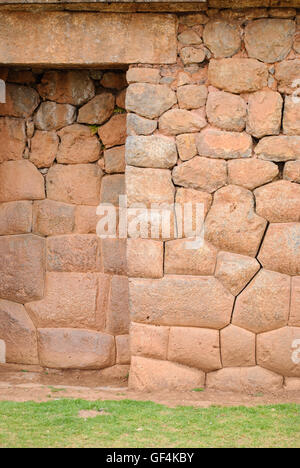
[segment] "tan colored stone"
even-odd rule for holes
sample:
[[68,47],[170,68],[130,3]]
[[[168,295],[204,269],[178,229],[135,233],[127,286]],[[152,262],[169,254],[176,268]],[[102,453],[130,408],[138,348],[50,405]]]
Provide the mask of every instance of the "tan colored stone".
[[279,135],[281,136],[267,137],[263,138],[258,144],[255,149],[255,152],[261,160],[262,159],[278,162],[284,162],[292,160],[296,160],[300,159],[300,137],[296,136],[289,136]]
[[185,30],[178,35],[178,39],[181,44],[186,45],[198,45],[202,43],[202,40],[195,30],[191,29],[186,29],[188,30]]
[[162,278],[164,273],[163,267],[164,255],[163,243],[162,242],[150,239],[127,239],[127,257],[128,277],[134,277],[157,278]]
[[19,201],[15,202],[1,203],[0,206],[0,235],[12,235],[30,233],[32,226],[32,203],[29,201]]
[[281,62],[275,65],[275,77],[278,82],[278,92],[286,94],[293,94],[297,88],[293,87],[295,80],[299,79],[300,69],[300,59],[296,59],[294,60],[289,60]]
[[252,138],[244,132],[242,133],[232,132],[228,132],[212,129],[207,129],[200,133],[196,138],[196,142],[199,155],[211,158],[222,159],[250,158],[252,154]]
[[75,208],[74,206],[61,203],[46,199],[46,200],[35,202],[33,206],[33,232],[40,235],[47,236],[66,234],[71,233],[74,227],[74,218]]
[[[177,191],[175,200],[177,204],[175,208],[176,212],[177,230],[177,234],[179,238],[183,236],[187,238],[194,238],[197,234],[199,237],[199,232],[202,228],[201,224],[201,218],[199,220],[198,209],[201,217],[205,218],[212,204],[212,196],[207,193],[192,189],[178,188]],[[185,219],[184,214],[186,209],[191,209],[192,219],[188,223]],[[189,204],[191,205],[184,205]]]
[[292,286],[291,303],[291,307],[289,321],[289,325],[291,326],[295,326],[300,327],[300,276],[298,277],[293,277],[292,280]]
[[284,170],[283,175],[284,179],[288,180],[292,182],[300,183],[300,160],[298,161],[291,161],[286,163],[284,167]]
[[126,139],[126,124],[127,114],[117,114],[113,115],[109,121],[99,128],[98,133],[100,138],[102,142],[106,148],[110,148],[110,147],[124,144]]
[[300,135],[300,124],[299,126],[300,118],[300,105],[299,101],[295,102],[295,98],[291,96],[286,96],[285,101],[284,111],[283,118],[283,133],[286,135]]
[[116,364],[130,364],[131,359],[130,346],[130,340],[129,335],[121,335],[116,337]]
[[198,328],[171,327],[169,337],[168,356],[168,360],[177,362],[178,363],[203,370],[205,372],[210,372],[222,368],[220,353],[220,347],[219,332],[215,330],[202,329]]
[[198,369],[194,369],[171,362],[134,356],[132,359],[131,370],[129,378],[129,388],[138,391],[147,391],[168,390],[172,391],[176,390],[181,391],[204,387],[205,381],[205,374]]
[[126,141],[126,163],[133,166],[159,168],[165,169],[174,167],[178,159],[176,145],[173,139],[158,135],[151,136],[129,136]]
[[259,91],[250,95],[248,102],[248,111],[246,131],[250,134],[257,138],[261,138],[268,135],[279,135],[281,127],[282,115],[283,99],[279,93],[269,90],[267,91]]
[[291,377],[293,378],[285,378],[285,383],[284,387],[286,391],[299,391],[300,389],[300,379]]
[[159,128],[162,133],[169,135],[177,135],[183,133],[188,133],[197,132],[206,126],[207,122],[206,121],[203,113],[195,111],[189,111],[182,109],[173,109],[166,112],[159,120]]
[[102,247],[102,253],[104,272],[106,273],[118,275],[127,275],[127,262],[126,258],[127,256],[126,239],[102,239],[101,243]]
[[93,136],[89,127],[77,124],[74,124],[61,130],[58,134],[60,138],[60,143],[57,158],[57,162],[63,164],[75,164],[79,163],[82,164],[94,162],[98,160],[100,156],[100,144],[96,136]]
[[222,250],[233,252],[239,254],[255,257],[257,253],[266,228],[267,222],[262,218],[256,215],[254,208],[254,199],[251,192],[243,188],[234,185],[230,185],[221,189],[215,194],[213,204],[205,223],[205,235],[207,239],[217,247]]
[[70,328],[47,328],[38,330],[39,344],[39,352],[41,365],[49,368],[72,369],[100,369],[111,366],[115,363],[115,348],[114,339],[112,336],[102,333],[86,330],[78,330]]
[[82,105],[94,97],[95,91],[93,81],[89,78],[89,74],[85,71],[74,70],[72,71],[47,71],[43,76],[41,82],[37,88],[41,96],[44,100],[48,100],[63,104]]
[[242,367],[255,366],[256,362],[256,339],[255,334],[233,325],[231,325],[220,331],[221,349],[222,361],[223,367]]
[[130,68],[127,72],[126,77],[127,81],[129,84],[139,82],[145,83],[158,84],[160,80],[160,73],[159,69],[151,68]]
[[128,114],[127,115],[127,134],[128,136],[139,135],[150,135],[157,129],[157,125],[158,125],[156,120],[153,120],[147,119],[136,114],[130,113]]
[[268,161],[264,161],[259,159],[252,159],[241,160],[239,159],[228,162],[228,184],[238,185],[250,190],[254,189],[261,186],[273,181],[279,174],[279,170],[276,164]]
[[153,325],[190,326],[219,329],[223,328],[229,324],[231,316],[234,298],[223,286],[219,281],[212,277],[205,277],[167,276],[160,280],[142,279],[131,279],[129,284],[130,292],[130,297],[131,319],[134,321]]
[[10,160],[18,160],[22,159],[26,143],[25,125],[23,120],[3,117],[4,118],[0,118],[0,163]]
[[116,99],[116,103],[117,107],[125,110],[125,105],[126,95],[127,89],[123,89],[117,94]]
[[126,107],[127,111],[134,112],[144,117],[152,119],[158,117],[177,103],[176,94],[166,85],[160,85],[144,83],[135,83],[128,86],[126,97]]
[[119,203],[119,196],[125,194],[125,176],[122,174],[115,174],[113,175],[105,176],[102,180],[100,198],[100,203],[108,203],[118,207]]
[[217,256],[217,249],[209,243],[205,242],[203,244],[200,248],[192,249],[188,249],[186,239],[180,239],[171,241],[165,243],[165,268],[164,270],[165,274],[176,275],[194,275],[209,276],[214,274]]
[[119,173],[124,173],[125,171],[125,146],[119,146],[117,147],[108,149],[104,151],[105,170],[108,174]]
[[205,44],[213,54],[216,57],[230,57],[236,54],[240,50],[242,42],[241,37],[241,33],[240,29],[237,24],[218,19],[210,21],[205,27],[203,37]]
[[67,104],[57,104],[54,102],[47,101],[42,103],[34,117],[34,122],[37,129],[47,131],[58,130],[66,126],[71,125],[75,121],[76,117],[76,109],[74,106]]
[[6,349],[6,363],[23,364],[28,364],[33,365],[39,363],[37,349],[37,341],[36,330],[32,322],[28,316],[23,305],[10,302],[4,300],[0,300],[0,335],[2,340],[4,340]]
[[144,169],[133,167],[126,167],[126,183],[128,202],[128,207],[138,203],[143,203],[148,206],[152,204],[174,204],[174,195],[175,189],[172,183],[170,170],[146,168]]
[[300,222],[300,185],[283,180],[281,180],[259,188],[255,190],[256,206],[256,213],[269,221],[269,222],[274,223]]
[[112,116],[114,110],[115,104],[115,98],[113,94],[105,90],[104,90],[85,105],[79,109],[78,117],[77,122],[82,123],[93,125],[101,125]]
[[283,377],[260,367],[256,366],[257,367],[245,367],[225,368],[208,374],[206,383],[208,389],[225,391],[229,392],[248,393],[253,394],[260,392],[267,392],[265,393],[276,392],[283,389]]
[[237,299],[232,322],[234,325],[239,326],[255,333],[261,333],[287,325],[289,315],[290,293],[290,277],[274,272],[265,270],[261,270],[258,274],[241,294]]
[[111,71],[104,73],[104,74],[100,82],[101,86],[105,87],[106,88],[115,89],[119,90],[125,88],[127,84],[125,73],[121,72],[118,72]]
[[296,34],[294,40],[293,47],[294,51],[298,54],[300,53],[300,39],[299,28],[297,32],[296,30]]
[[207,98],[208,91],[206,85],[197,85],[189,84],[184,86],[180,86],[177,90],[177,95],[179,107],[183,109],[197,109],[201,107],[205,106]]
[[196,135],[187,133],[188,134],[184,134],[176,136],[176,142],[177,148],[180,158],[182,161],[186,161],[193,158],[193,157],[197,155],[196,139]]
[[218,60],[214,59],[210,61],[208,73],[210,83],[214,86],[223,90],[237,94],[256,91],[266,86],[267,86],[268,74],[267,66],[256,60],[241,58],[229,58]]
[[6,104],[1,104],[0,111],[0,116],[21,117],[29,117],[34,111],[37,107],[40,101],[39,95],[34,89],[27,86],[23,86],[14,84],[6,84]]
[[31,148],[29,158],[30,160],[36,167],[41,168],[50,167],[53,163],[57,155],[59,140],[56,132],[52,131],[51,132],[41,131],[37,130],[35,134],[31,141]]
[[9,161],[5,162],[0,165],[0,201],[3,202],[23,200],[45,199],[44,178],[38,171],[34,165],[28,161],[22,160],[18,161]]
[[300,223],[292,223],[286,224],[282,223],[280,224],[271,224],[269,227],[260,252],[258,259],[263,266],[267,269],[294,276],[300,275],[300,251],[299,247],[300,227]]
[[96,210],[98,209],[94,206],[76,206],[75,211],[75,220],[74,231],[83,234],[96,234],[97,223],[101,218],[101,216],[98,216]]
[[204,13],[193,13],[189,14],[179,15],[179,23],[190,27],[196,25],[201,24],[205,24],[209,21],[209,17]]
[[205,49],[201,47],[197,47],[187,46],[188,47],[183,47],[180,51],[180,56],[184,65],[187,65],[201,63],[205,60],[206,56]]
[[235,296],[239,294],[251,280],[259,270],[260,266],[256,259],[242,255],[225,252],[219,252],[217,259],[217,264],[215,274],[216,278],[220,280],[227,289]]
[[284,328],[259,335],[257,339],[257,361],[260,366],[287,377],[300,377],[300,327],[284,327]]
[[37,300],[44,296],[44,270],[45,244],[43,239],[37,236],[26,234],[28,235],[8,236],[0,237],[0,255],[1,259],[0,270],[0,298],[22,303],[30,301]]
[[98,205],[100,198],[100,193],[101,179],[103,174],[99,166],[91,164],[81,164],[71,165],[67,166],[58,164],[50,168],[46,178],[47,194],[48,198],[57,201],[74,204],[83,205]]
[[129,333],[129,325],[130,321],[129,312],[129,293],[128,278],[124,276],[113,276],[111,280],[111,284],[106,322],[106,331],[109,333],[114,335],[127,334]]
[[174,184],[185,187],[203,190],[211,193],[222,187],[226,184],[227,176],[227,169],[225,161],[219,161],[206,158],[196,157],[174,168],[173,173]]
[[169,337],[169,327],[157,326],[146,325],[135,323],[131,323],[130,328],[131,354],[134,356],[142,356],[150,358],[157,359],[166,360],[167,356]]
[[220,91],[209,92],[206,109],[208,120],[211,124],[220,128],[221,129],[229,131],[243,131],[245,127],[247,109],[245,101],[239,96]]
[[267,63],[272,63],[280,61],[287,57],[292,48],[295,29],[295,22],[290,20],[280,19],[260,19],[248,23],[245,32],[245,44],[249,57],[255,58]]

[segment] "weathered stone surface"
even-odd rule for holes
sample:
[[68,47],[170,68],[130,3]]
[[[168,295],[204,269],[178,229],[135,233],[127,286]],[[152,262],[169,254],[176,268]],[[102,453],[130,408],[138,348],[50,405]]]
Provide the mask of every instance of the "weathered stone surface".
[[169,327],[157,326],[146,325],[135,323],[131,323],[130,329],[131,351],[132,356],[142,356],[150,358],[166,360],[167,356],[169,336]]
[[286,163],[284,167],[284,170],[283,175],[284,179],[288,180],[292,182],[300,183],[300,160],[298,161],[291,161]]
[[283,99],[279,93],[269,90],[267,91],[259,91],[249,96],[248,105],[248,111],[246,131],[250,134],[257,138],[261,138],[268,135],[279,135],[281,127]]
[[275,392],[282,389],[283,385],[283,377],[260,367],[256,366],[257,367],[246,367],[226,368],[213,372],[208,375],[206,384],[208,389],[242,393],[241,392],[249,393],[266,392]]
[[105,273],[120,275],[127,275],[126,246],[126,239],[102,239],[101,243],[102,245],[103,268]]
[[222,363],[224,367],[242,367],[255,366],[256,362],[256,337],[253,333],[233,325],[231,325],[220,331],[221,349]]
[[178,39],[181,44],[186,45],[198,45],[202,43],[202,40],[195,30],[191,29],[187,29],[178,35]]
[[201,370],[194,369],[178,364],[165,361],[134,356],[132,359],[130,376],[129,377],[129,388],[140,391],[172,390],[171,391],[177,390],[181,391],[204,387],[205,379],[205,375]]
[[204,48],[197,46],[199,47],[186,46],[188,47],[183,47],[180,51],[180,56],[184,65],[187,65],[201,63],[205,60],[206,56],[206,54]]
[[159,168],[170,168],[174,167],[178,159],[176,145],[174,140],[169,138],[157,135],[152,136],[129,136],[126,141],[126,163],[133,166]]
[[109,203],[115,206],[119,206],[119,196],[124,195],[126,191],[125,188],[125,178],[124,174],[115,174],[113,175],[105,176],[102,180],[100,196],[100,203]]
[[28,161],[22,160],[18,161],[9,161],[5,162],[0,165],[0,201],[3,202],[23,200],[45,199],[44,178],[38,171],[34,165]]
[[126,95],[127,89],[120,90],[116,97],[116,103],[117,107],[118,107],[125,110],[125,105]]
[[94,206],[76,206],[75,211],[75,220],[74,231],[83,234],[96,234],[96,230],[98,221],[100,220],[101,216],[97,215],[97,208]]
[[182,109],[173,109],[166,112],[159,120],[159,128],[162,133],[169,135],[176,135],[184,133],[188,133],[197,132],[206,126],[207,122],[206,121],[203,113],[195,111],[189,111]]
[[4,300],[0,300],[0,335],[2,340],[4,340],[6,348],[6,362],[9,363],[29,364],[33,365],[39,363],[37,351],[37,341],[36,330],[32,322],[28,316],[23,305]]
[[1,104],[0,111],[0,115],[6,116],[17,117],[29,117],[34,111],[37,107],[40,101],[38,93],[32,88],[25,86],[18,85],[12,84],[6,84],[6,104]]
[[0,235],[10,235],[23,234],[31,232],[32,224],[32,203],[29,201],[19,201],[15,202],[1,203],[0,206]]
[[240,29],[237,24],[228,22],[223,20],[213,20],[206,25],[204,29],[203,39],[205,44],[213,54],[214,56],[219,58],[224,57],[230,57],[234,55],[239,51],[242,42],[241,37],[241,33]]
[[67,164],[74,164],[78,163],[83,164],[97,161],[100,156],[100,144],[96,136],[93,136],[89,127],[77,124],[74,124],[61,130],[58,134],[60,138],[60,143],[58,153],[56,158],[58,163]]
[[259,335],[257,339],[257,360],[259,365],[286,377],[300,377],[300,368],[299,364],[300,358],[300,354],[299,350],[300,346],[300,327],[284,327],[284,328]]
[[75,207],[67,204],[61,203],[46,199],[46,200],[35,202],[33,206],[33,232],[45,236],[51,236],[71,233],[74,228],[74,219]]
[[291,96],[287,96],[285,99],[285,102],[283,118],[283,133],[287,135],[300,135],[300,124],[299,126],[300,118],[300,103],[297,101],[295,101],[295,98]]
[[[36,78],[33,72],[29,70],[21,70],[11,69],[12,68],[8,69],[8,75],[6,78],[2,77],[0,78],[7,80],[11,83],[24,84],[29,84],[27,85],[33,84],[36,82]],[[2,69],[1,72],[3,73]]]
[[264,161],[259,159],[252,159],[240,160],[241,159],[230,161],[228,163],[228,183],[241,186],[247,189],[252,190],[273,181],[279,174],[279,170],[276,164],[268,161]]
[[180,158],[182,161],[186,161],[193,158],[193,157],[197,155],[196,139],[196,135],[187,133],[187,134],[178,135],[176,138],[176,143],[178,151]]
[[124,173],[126,164],[125,163],[125,146],[119,146],[115,148],[111,148],[104,151],[105,170],[108,174],[117,173]]
[[229,131],[236,131],[240,132],[244,130],[246,122],[247,107],[244,99],[239,96],[225,92],[219,91],[209,92],[206,109],[208,120],[211,124],[220,128],[221,129]]
[[128,86],[126,97],[126,109],[129,111],[134,112],[144,117],[152,119],[158,117],[173,106],[177,101],[175,93],[166,85],[159,85],[144,83],[135,83]]
[[219,161],[206,158],[196,157],[190,160],[173,169],[173,179],[175,184],[184,187],[203,190],[211,193],[222,187],[226,184],[227,176],[227,169],[225,161]]
[[212,330],[197,328],[175,327],[171,327],[169,337],[168,356],[168,360],[177,362],[181,364],[200,369],[206,372],[210,372],[222,368],[220,353],[220,347],[219,332],[215,330]]
[[129,284],[130,292],[130,301],[131,317],[133,321],[137,322],[160,325],[189,326],[220,329],[229,324],[231,315],[234,298],[223,286],[219,281],[212,277],[185,277],[167,276],[160,280],[142,279],[131,279]]
[[265,270],[261,270],[248,286],[237,299],[232,322],[234,325],[239,326],[255,333],[261,333],[287,325],[289,315],[290,293],[290,279],[288,276]]
[[131,68],[127,71],[126,76],[127,81],[129,84],[138,82],[147,83],[158,84],[160,80],[160,71],[159,69],[151,68],[138,68],[134,67],[136,68]]
[[[128,237],[132,238],[153,239],[166,241],[172,239],[177,238],[177,221],[175,215],[174,203],[170,204],[166,202],[161,203],[154,203],[150,212],[144,208],[129,208],[127,212],[128,220]],[[151,206],[150,202],[148,206]]]
[[186,239],[179,239],[171,241],[165,243],[165,274],[180,275],[194,275],[209,276],[214,274],[216,263],[217,253],[217,249],[209,243],[204,242],[203,246],[197,249],[187,249],[187,243]]
[[[80,65],[93,68],[107,64],[130,64],[134,63],[157,64],[176,63],[176,16],[154,13],[121,15],[117,13],[70,12],[48,11],[46,16],[43,12],[27,12],[25,16],[22,12],[5,12],[1,13],[0,20],[1,42],[3,46],[0,56],[0,63],[12,65],[12,64],[58,66],[68,68]],[[35,33],[35,40],[29,41],[26,45],[26,53],[24,57],[24,37],[30,37],[33,29]],[[49,44],[49,37],[53,36],[55,30],[55,38]]]
[[291,377],[291,378],[286,377],[284,380],[285,380],[284,385],[285,390],[288,391],[299,391],[300,389],[300,379]]
[[115,104],[115,98],[111,92],[103,91],[82,107],[79,110],[77,122],[82,123],[93,125],[100,125],[110,118],[113,113],[114,108]]
[[157,128],[157,121],[148,119],[132,113],[128,113],[130,114],[127,114],[127,135],[151,135]]
[[101,267],[100,240],[96,235],[82,235],[74,234],[70,235],[54,236],[47,239],[47,255],[46,259],[47,263],[47,270],[57,272],[93,272],[100,271]]
[[216,87],[232,93],[238,93],[253,92],[267,86],[268,72],[267,66],[258,61],[253,59],[233,58],[228,58],[230,59],[211,60],[209,66],[209,80],[212,85]]
[[113,115],[109,121],[99,128],[98,134],[102,142],[107,149],[113,146],[120,145],[124,145],[126,138],[126,121],[127,117],[126,114],[117,114]]
[[205,218],[211,206],[212,202],[212,196],[208,193],[197,190],[186,188],[178,188],[176,194],[176,198],[175,200],[177,204],[183,205],[186,203],[192,203],[194,206],[196,203],[203,204],[204,206],[204,216]]
[[206,85],[197,85],[189,84],[191,85],[180,86],[177,90],[177,95],[179,107],[183,109],[197,109],[201,107],[205,106],[207,98],[208,91]]
[[222,159],[250,158],[252,154],[252,138],[244,132],[242,133],[232,132],[228,132],[212,129],[207,129],[200,133],[196,138],[196,142],[199,155],[211,158]]
[[51,132],[41,131],[37,130],[35,134],[31,141],[31,148],[29,158],[30,160],[36,167],[41,168],[50,167],[53,163],[57,155],[59,140],[56,132],[52,131]]
[[127,258],[128,276],[133,277],[158,278],[163,277],[163,266],[164,254],[163,243],[159,241],[148,239],[127,239]]
[[112,336],[102,333],[86,330],[79,330],[68,328],[57,329],[55,328],[38,329],[40,364],[49,368],[74,369],[101,369],[115,364],[115,350],[114,339]]
[[101,179],[103,174],[99,166],[91,164],[79,164],[66,166],[58,164],[50,168],[46,178],[47,194],[48,198],[57,201],[81,205],[98,205],[100,197],[100,193]]
[[220,280],[227,289],[236,297],[245,287],[260,269],[260,266],[256,259],[242,255],[225,252],[219,252],[217,259],[217,264],[215,274],[216,278]]
[[45,246],[44,240],[36,235],[26,234],[28,235],[8,236],[0,237],[0,256],[2,260],[0,266],[0,298],[22,303],[30,301],[37,300],[43,297],[44,289],[44,268]]
[[287,136],[279,135],[281,136],[267,137],[263,138],[258,144],[255,149],[255,152],[261,160],[262,159],[278,162],[283,162],[287,161],[300,159],[300,137],[296,136]]
[[206,220],[205,227],[205,235],[207,239],[220,249],[240,254],[254,257],[257,253],[266,228],[267,222],[256,214],[254,208],[254,200],[251,192],[243,188],[236,186],[230,185],[219,190],[214,197],[214,202]]
[[300,251],[299,247],[300,229],[300,223],[291,223],[287,224],[281,223],[283,224],[271,224],[268,229],[267,233],[258,258],[264,267],[269,270],[276,271],[294,276],[300,275]]
[[[101,275],[89,273],[88,274],[78,273],[47,273],[46,280],[45,297],[39,301],[27,303],[25,307],[36,326],[40,328],[51,327],[97,328],[97,299],[98,279]],[[100,291],[100,295],[106,294],[106,291]],[[98,311],[99,315],[104,311]]]
[[166,203],[170,204],[174,203],[174,195],[175,189],[172,183],[170,171],[162,169],[156,169],[148,168],[144,169],[133,167],[126,167],[126,183],[128,202],[128,206],[138,203],[143,203],[148,206],[153,203],[158,204]]
[[272,223],[277,223],[300,222],[300,185],[283,180],[281,180],[259,188],[255,190],[256,206],[256,213]]
[[106,88],[115,89],[119,90],[125,88],[127,84],[125,73],[121,72],[108,71],[110,72],[105,72],[100,82],[101,86],[105,87]]
[[94,97],[95,93],[95,90],[93,82],[89,77],[88,72],[84,71],[72,70],[74,71],[47,71],[43,76],[41,82],[37,88],[41,97],[45,100],[54,101],[63,104],[82,105]]
[[131,359],[130,346],[130,340],[129,335],[121,335],[116,337],[116,364],[130,364]]
[[26,141],[25,129],[25,125],[23,120],[8,118],[4,117],[0,119],[0,163],[10,160],[18,160],[22,159],[25,147]]
[[285,94],[293,94],[296,88],[293,85],[295,80],[299,79],[300,69],[300,59],[296,59],[294,60],[289,60],[281,62],[275,65],[275,77],[278,82],[278,91]]
[[48,131],[61,129],[63,127],[70,125],[75,121],[76,117],[76,109],[74,106],[67,104],[57,104],[54,102],[46,101],[41,104],[37,112],[34,117],[35,126],[40,130]]
[[130,319],[129,314],[129,293],[128,278],[124,276],[113,276],[111,280],[111,284],[110,291],[108,308],[106,320],[106,331],[111,334],[116,335],[124,334],[128,334],[129,330]]
[[291,20],[279,19],[260,19],[248,23],[245,32],[245,45],[249,56],[260,60],[267,63],[273,63],[283,60],[288,55],[292,48],[295,29],[295,22]]
[[294,326],[300,327],[300,277],[293,277],[292,280],[292,286],[291,303],[291,307],[289,321],[289,325]]

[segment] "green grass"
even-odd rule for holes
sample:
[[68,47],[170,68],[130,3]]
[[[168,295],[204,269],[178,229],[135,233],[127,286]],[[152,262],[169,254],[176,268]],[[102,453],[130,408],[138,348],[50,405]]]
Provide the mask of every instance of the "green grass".
[[[140,402],[127,400],[119,401],[101,401],[93,402],[78,400],[59,399],[45,403],[27,402],[23,403],[7,402],[0,402],[0,447],[128,447],[132,448],[147,447],[191,448],[204,447],[300,447],[300,405],[290,404],[250,408],[240,407],[233,408],[213,407],[206,409],[187,407],[170,408],[150,402]],[[94,418],[83,419],[78,417],[79,410],[95,410],[105,413]]]

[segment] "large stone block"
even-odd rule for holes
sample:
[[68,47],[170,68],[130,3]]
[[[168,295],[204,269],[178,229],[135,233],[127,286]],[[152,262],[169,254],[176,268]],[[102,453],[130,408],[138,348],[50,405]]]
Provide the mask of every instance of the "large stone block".
[[23,303],[40,299],[44,296],[44,273],[45,243],[43,238],[29,234],[28,235],[8,236],[0,237],[0,256],[1,260],[0,267],[0,297],[11,301]]
[[117,114],[112,116],[110,120],[98,129],[98,134],[103,144],[107,149],[114,146],[121,145],[125,144],[126,138],[126,126],[127,116],[124,112],[123,114]]
[[119,197],[125,194],[125,176],[122,174],[116,174],[112,175],[106,176],[102,179],[101,187],[100,198],[100,203],[106,203],[111,204],[115,206],[119,206]]
[[159,168],[166,169],[174,167],[178,159],[176,145],[173,139],[161,136],[155,135],[153,136],[128,136],[126,143],[126,163],[129,165],[141,167]]
[[152,204],[174,204],[174,199],[175,189],[172,183],[171,174],[170,170],[149,168],[143,169],[130,166],[126,168],[126,185],[128,201],[128,206],[132,206],[133,204],[142,203],[148,206]]
[[79,109],[78,118],[78,122],[93,125],[100,125],[110,118],[113,113],[115,105],[115,97],[111,92],[104,90],[89,102]]
[[220,334],[221,349],[222,363],[224,367],[240,367],[255,366],[256,362],[256,338],[255,334],[233,325],[230,325],[221,331]]
[[277,162],[283,162],[300,159],[300,136],[289,136],[279,135],[281,136],[266,137],[259,141],[259,142],[255,149],[255,152],[261,160],[262,159]]
[[102,239],[101,243],[102,245],[102,252],[103,264],[104,272],[109,274],[122,275],[127,275],[127,243],[126,239],[108,239]]
[[293,277],[292,280],[292,285],[291,304],[291,308],[290,312],[289,325],[294,326],[300,327],[300,277]]
[[177,101],[176,94],[166,85],[160,85],[144,83],[129,84],[126,95],[126,110],[129,111],[134,112],[144,117],[151,119],[156,118],[160,116],[178,102]]
[[57,155],[58,148],[59,144],[59,139],[55,131],[48,132],[37,130],[31,140],[31,145],[29,157],[30,161],[38,168],[43,168],[50,167],[53,163]]
[[151,135],[157,128],[157,122],[158,121],[154,120],[147,119],[136,114],[131,113],[127,113],[127,135],[131,136],[132,135]]
[[50,368],[71,369],[100,369],[111,366],[115,363],[115,348],[114,339],[112,336],[102,333],[86,330],[79,330],[68,328],[47,328],[38,330],[39,344],[40,365]]
[[239,96],[229,93],[220,91],[209,92],[206,108],[207,117],[210,124],[215,126],[223,130],[242,132],[245,128],[246,122],[247,108],[245,100]]
[[74,226],[74,219],[75,207],[67,204],[61,203],[46,199],[47,200],[38,201],[33,204],[33,232],[45,236],[50,236],[66,234],[73,232]]
[[182,161],[186,161],[192,159],[193,157],[197,155],[196,138],[196,134],[192,134],[188,133],[186,134],[182,134],[177,136],[176,139],[176,143],[178,151],[180,158]]
[[117,147],[108,149],[104,151],[105,170],[108,174],[117,173],[124,173],[126,164],[125,163],[125,146],[119,146]]
[[58,104],[54,102],[46,101],[41,104],[37,112],[34,117],[35,126],[40,130],[47,131],[58,130],[66,126],[70,125],[75,122],[76,116],[76,109],[74,106],[67,104]]
[[169,327],[159,326],[154,326],[135,323],[131,323],[130,330],[130,334],[131,354],[134,356],[142,356],[150,358],[157,359],[166,360],[167,356],[169,337]]
[[130,340],[129,335],[120,335],[115,338],[116,342],[116,364],[122,364],[120,365],[130,364],[131,359],[130,346]]
[[5,202],[23,200],[37,200],[45,198],[44,180],[42,176],[34,165],[28,161],[24,160],[18,161],[9,161],[5,162],[0,165],[0,202]]
[[32,226],[32,202],[28,201],[20,201],[16,202],[0,203],[0,235],[12,235],[30,233]]
[[283,176],[283,178],[288,180],[292,182],[300,183],[300,160],[298,161],[291,161],[286,163],[284,167]]
[[240,160],[242,159],[233,160],[228,162],[228,183],[231,184],[241,186],[249,190],[252,190],[273,181],[279,174],[279,170],[276,164],[268,161],[264,161],[259,159],[249,158],[251,159]]
[[163,277],[164,269],[163,270],[164,250],[164,246],[163,242],[149,239],[127,239],[127,260],[128,276],[132,277],[159,278]]
[[217,249],[212,245],[207,242],[204,242],[203,246],[199,248],[193,249],[188,249],[188,243],[186,239],[177,239],[165,243],[165,266],[164,270],[165,274],[176,275],[194,275],[209,276],[214,274],[217,256]]
[[295,98],[291,96],[286,96],[285,101],[283,119],[283,133],[287,135],[300,135],[299,120],[300,122],[300,104]]
[[129,291],[128,278],[120,276],[113,276],[111,280],[110,294],[106,320],[106,331],[111,334],[116,335],[124,334],[128,334],[129,330],[129,325],[130,321],[129,314]]
[[256,394],[256,393],[261,392],[265,393],[276,392],[283,389],[283,377],[270,371],[257,366],[255,367],[245,367],[225,368],[208,374],[206,384],[208,389],[232,392]]
[[8,363],[21,364],[30,364],[34,365],[39,363],[37,351],[37,341],[36,330],[32,322],[28,316],[23,305],[4,300],[0,300],[0,336],[1,340],[4,340],[6,348],[6,357],[5,361]]
[[222,159],[251,158],[252,153],[252,146],[253,144],[251,136],[245,133],[232,132],[228,132],[212,129],[206,129],[197,136],[196,141],[199,156],[202,156],[211,158]]
[[297,184],[289,182],[284,180],[280,180],[271,184],[266,185],[255,190],[256,206],[256,213],[272,223],[277,223],[300,222],[300,186]]
[[230,57],[236,54],[240,49],[242,42],[241,35],[241,31],[238,24],[219,19],[210,21],[204,28],[203,39],[205,44],[213,54],[217,58]]
[[160,73],[159,69],[151,68],[141,68],[135,67],[129,69],[126,74],[126,79],[129,84],[132,83],[140,82],[147,83],[158,84],[160,80]]
[[194,111],[190,111],[183,109],[171,109],[161,116],[159,120],[159,128],[162,133],[168,135],[176,135],[186,133],[198,132],[207,125],[204,112],[195,110]]
[[0,115],[6,116],[27,118],[32,114],[39,104],[40,100],[38,93],[32,88],[25,86],[18,85],[14,84],[6,84],[6,104],[1,104],[0,111]]
[[25,124],[23,120],[14,118],[2,117],[0,120],[0,163],[10,160],[18,160],[22,159],[26,143]]
[[249,96],[248,105],[247,127],[246,128],[247,132],[256,138],[261,138],[270,135],[279,135],[281,127],[283,100],[280,93],[269,90],[267,91],[259,91]]
[[234,298],[224,287],[219,281],[212,277],[171,276],[167,276],[160,280],[142,279],[131,279],[129,283],[130,295],[130,306],[132,321],[156,325],[190,326],[220,329],[229,324],[231,316]]
[[78,163],[82,164],[94,162],[99,159],[101,147],[99,142],[96,136],[93,136],[90,128],[84,125],[74,124],[63,129],[58,133],[60,140],[59,150],[56,158],[58,163],[67,164],[74,164]]
[[278,63],[275,66],[275,77],[278,82],[278,92],[286,94],[292,94],[295,92],[295,88],[293,85],[295,80],[299,79],[300,67],[300,59],[296,59],[292,60],[289,60]]
[[205,106],[207,98],[208,91],[207,86],[203,85],[197,85],[189,84],[191,85],[180,86],[177,90],[177,95],[179,107],[183,109],[197,109],[201,107]]

